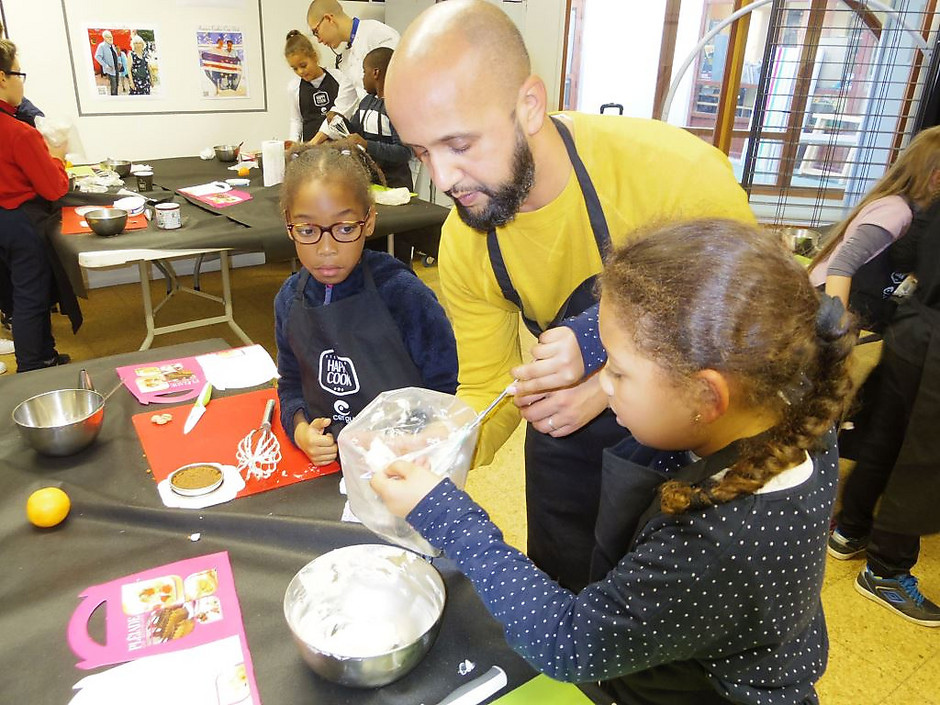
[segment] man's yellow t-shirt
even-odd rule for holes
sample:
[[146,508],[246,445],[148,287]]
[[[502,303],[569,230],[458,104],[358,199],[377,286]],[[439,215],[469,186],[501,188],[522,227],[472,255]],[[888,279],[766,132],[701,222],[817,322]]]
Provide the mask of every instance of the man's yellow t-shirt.
[[[624,243],[636,229],[657,223],[708,217],[725,217],[751,223],[755,221],[744,192],[736,182],[727,156],[688,132],[659,121],[564,112],[580,157],[597,192],[614,246]],[[490,264],[484,233],[469,228],[453,210],[442,228],[439,265],[444,304],[455,330],[459,363],[458,396],[480,411],[511,381],[510,369],[522,362],[519,340],[519,310],[503,297]],[[555,200],[538,210],[519,213],[513,221],[496,232],[507,271],[528,315],[543,327],[550,323],[563,303],[582,281],[600,272],[602,264],[577,178],[573,169],[565,189]],[[520,417],[515,406],[507,402],[482,425],[476,463],[487,464],[516,427]]]

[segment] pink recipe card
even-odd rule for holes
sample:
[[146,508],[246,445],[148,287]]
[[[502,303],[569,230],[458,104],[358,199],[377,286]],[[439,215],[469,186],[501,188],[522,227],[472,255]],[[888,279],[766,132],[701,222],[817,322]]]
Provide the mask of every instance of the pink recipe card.
[[120,367],[115,369],[124,384],[141,404],[160,403],[176,403],[196,398],[206,381],[204,371],[194,356],[164,361]]
[[222,208],[244,202],[253,199],[249,193],[242,191],[233,189],[219,193],[212,193],[196,196],[193,198],[216,208]]
[[[227,551],[184,560],[154,568],[85,589],[80,596],[82,601],[71,617],[67,632],[68,643],[80,660],[77,665],[82,670],[139,659],[143,657],[183,650],[237,636],[242,644],[244,677],[256,702],[260,702]],[[92,613],[103,604],[105,609],[106,641],[102,644],[91,638],[87,628]]]

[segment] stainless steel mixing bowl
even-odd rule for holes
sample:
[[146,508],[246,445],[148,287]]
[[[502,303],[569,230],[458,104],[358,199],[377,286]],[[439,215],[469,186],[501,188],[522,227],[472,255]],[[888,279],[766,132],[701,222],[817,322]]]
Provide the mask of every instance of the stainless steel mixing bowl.
[[12,413],[13,419],[24,439],[38,452],[53,456],[66,456],[76,453],[91,444],[99,434],[103,423],[105,399],[98,391],[84,389],[63,389],[49,392],[32,397],[19,404]]
[[86,212],[83,217],[93,231],[100,236],[108,237],[120,234],[125,228],[128,216],[128,211],[116,208],[102,208]]
[[102,166],[115,172],[122,178],[129,176],[132,164],[130,161],[125,160],[107,159],[101,163]]
[[433,566],[415,553],[387,545],[363,544],[344,547],[324,554],[306,565],[291,580],[284,597],[284,613],[293,636],[306,663],[319,675],[331,681],[354,687],[378,687],[399,679],[415,667],[428,652],[439,630],[446,594],[442,578]]
[[214,148],[215,155],[218,160],[222,162],[234,162],[238,158],[239,150],[239,146],[235,145],[216,145]]

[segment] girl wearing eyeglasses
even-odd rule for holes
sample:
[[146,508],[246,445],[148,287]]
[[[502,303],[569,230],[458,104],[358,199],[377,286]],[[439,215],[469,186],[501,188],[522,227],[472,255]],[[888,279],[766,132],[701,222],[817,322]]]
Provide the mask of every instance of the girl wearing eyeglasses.
[[274,300],[281,422],[295,443],[318,466],[337,459],[336,433],[381,392],[411,385],[454,394],[457,384],[456,344],[451,326],[434,294],[407,266],[386,253],[363,249],[374,230],[376,215],[370,185],[374,164],[363,151],[339,141],[314,147],[303,146],[294,151],[282,184],[281,203],[289,237],[293,240],[302,269],[288,278]]

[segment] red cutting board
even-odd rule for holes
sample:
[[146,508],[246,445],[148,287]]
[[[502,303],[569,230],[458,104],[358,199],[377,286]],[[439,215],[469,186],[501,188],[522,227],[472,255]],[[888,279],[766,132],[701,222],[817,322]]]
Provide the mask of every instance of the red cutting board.
[[[249,433],[260,426],[266,402],[273,398],[277,404],[276,390],[268,388],[223,398],[211,399],[201,419],[189,434],[183,434],[183,427],[193,404],[161,408],[159,412],[150,411],[132,416],[132,421],[147,457],[154,480],[158,483],[179,467],[190,463],[211,462],[237,466],[236,453],[239,442]],[[246,477],[246,486],[236,497],[241,497],[337,472],[341,469],[336,461],[324,467],[313,466],[307,456],[289,440],[279,421],[279,411],[276,405],[271,428],[280,443],[282,458],[276,471],[264,481]],[[172,414],[172,420],[162,426],[150,421],[155,412]]]
[[[81,234],[94,232],[85,222],[83,217],[77,214],[76,207],[62,207],[62,225],[61,230],[62,234]],[[144,229],[148,227],[149,222],[144,214],[143,213],[136,215],[128,216],[124,230],[129,230]],[[108,206],[99,206],[105,208]]]

